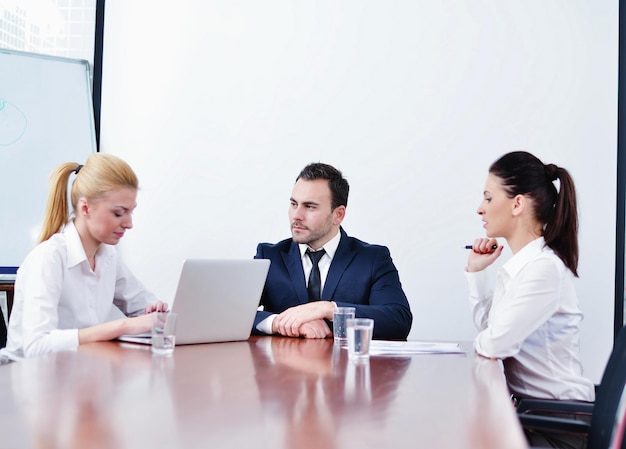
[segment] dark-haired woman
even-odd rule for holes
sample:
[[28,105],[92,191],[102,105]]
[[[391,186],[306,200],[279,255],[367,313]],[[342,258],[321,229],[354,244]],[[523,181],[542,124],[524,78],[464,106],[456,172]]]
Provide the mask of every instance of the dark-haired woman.
[[[506,154],[491,165],[484,189],[484,198],[477,212],[481,216],[487,238],[477,238],[468,257],[465,275],[469,285],[470,299],[474,322],[479,331],[474,343],[476,352],[485,357],[502,359],[507,383],[512,394],[518,397],[589,401],[594,401],[594,387],[591,381],[583,377],[579,354],[579,325],[583,317],[574,288],[573,278],[577,276],[578,252],[578,223],[575,188],[573,181],[568,171],[553,164],[544,164],[532,154],[520,151]],[[503,246],[497,243],[496,237],[504,238],[513,255],[498,271],[494,292],[488,286],[485,269],[502,254]]]

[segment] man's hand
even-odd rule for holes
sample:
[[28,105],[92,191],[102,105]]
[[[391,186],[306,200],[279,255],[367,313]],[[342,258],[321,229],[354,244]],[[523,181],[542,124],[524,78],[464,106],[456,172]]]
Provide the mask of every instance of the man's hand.
[[[333,302],[327,301],[316,301],[289,308],[274,318],[272,325],[272,332],[291,337],[308,336],[303,334],[301,328],[303,324],[325,319],[332,320],[333,313],[335,306]],[[304,330],[310,335],[319,335],[319,323],[316,327],[308,327]],[[312,338],[324,338],[322,337],[309,337]],[[328,326],[324,324],[330,333]]]
[[300,336],[311,339],[323,339],[333,335],[328,325],[324,320],[320,319],[320,320],[311,321],[303,324],[300,328]]

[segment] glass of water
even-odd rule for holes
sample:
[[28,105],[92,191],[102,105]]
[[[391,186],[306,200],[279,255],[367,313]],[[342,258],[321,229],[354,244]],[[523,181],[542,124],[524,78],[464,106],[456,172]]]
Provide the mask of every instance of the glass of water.
[[347,344],[347,330],[346,323],[347,319],[355,318],[355,307],[338,307],[334,309],[333,318],[333,328],[334,344],[345,345]]
[[349,358],[355,360],[363,360],[369,358],[370,343],[372,339],[374,320],[367,318],[355,318],[347,320],[347,341]]
[[152,312],[152,353],[160,355],[169,355],[173,354],[175,345],[175,334],[177,313],[168,312]]

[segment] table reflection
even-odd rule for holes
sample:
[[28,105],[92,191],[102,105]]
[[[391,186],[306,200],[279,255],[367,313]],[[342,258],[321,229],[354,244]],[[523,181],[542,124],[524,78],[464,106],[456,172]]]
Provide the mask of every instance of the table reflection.
[[339,448],[343,429],[358,426],[362,423],[385,419],[387,409],[394,399],[397,387],[411,362],[411,358],[373,357],[368,360],[356,362],[348,359],[347,350],[333,344],[333,340],[306,340],[271,337],[250,342],[256,346],[252,353],[262,407],[270,425],[280,423],[284,436],[283,446],[291,448]]
[[121,353],[115,344],[84,345],[77,351],[67,351],[51,354],[45,359],[37,358],[11,364],[12,390],[17,406],[16,412],[23,414],[34,447],[46,448],[81,449],[86,447],[95,448],[120,448],[119,441],[123,439],[112,412],[120,385],[137,376],[145,376],[152,370],[150,353],[122,361]]
[[[484,358],[474,352],[472,362],[472,386],[468,400],[468,407],[470,411],[469,418],[467,422],[470,443],[468,447],[474,449],[507,447],[512,448],[527,448],[527,443],[520,426],[509,425],[509,421],[517,419],[514,413],[502,413],[507,408],[514,410],[513,404],[507,394],[494,394],[494,391],[505,390],[505,380],[501,365],[498,360]],[[494,432],[498,428],[511,428],[513,433]],[[491,423],[490,428],[483,425],[484,421]]]

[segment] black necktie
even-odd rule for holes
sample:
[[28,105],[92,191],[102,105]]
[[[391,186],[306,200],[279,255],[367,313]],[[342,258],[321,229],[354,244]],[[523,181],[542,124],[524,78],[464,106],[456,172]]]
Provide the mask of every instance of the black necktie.
[[307,288],[308,292],[308,297],[309,301],[317,301],[321,299],[321,281],[320,272],[318,264],[320,259],[325,253],[324,249],[317,251],[312,251],[308,248],[306,252],[311,260],[312,264],[312,269],[310,274]]

